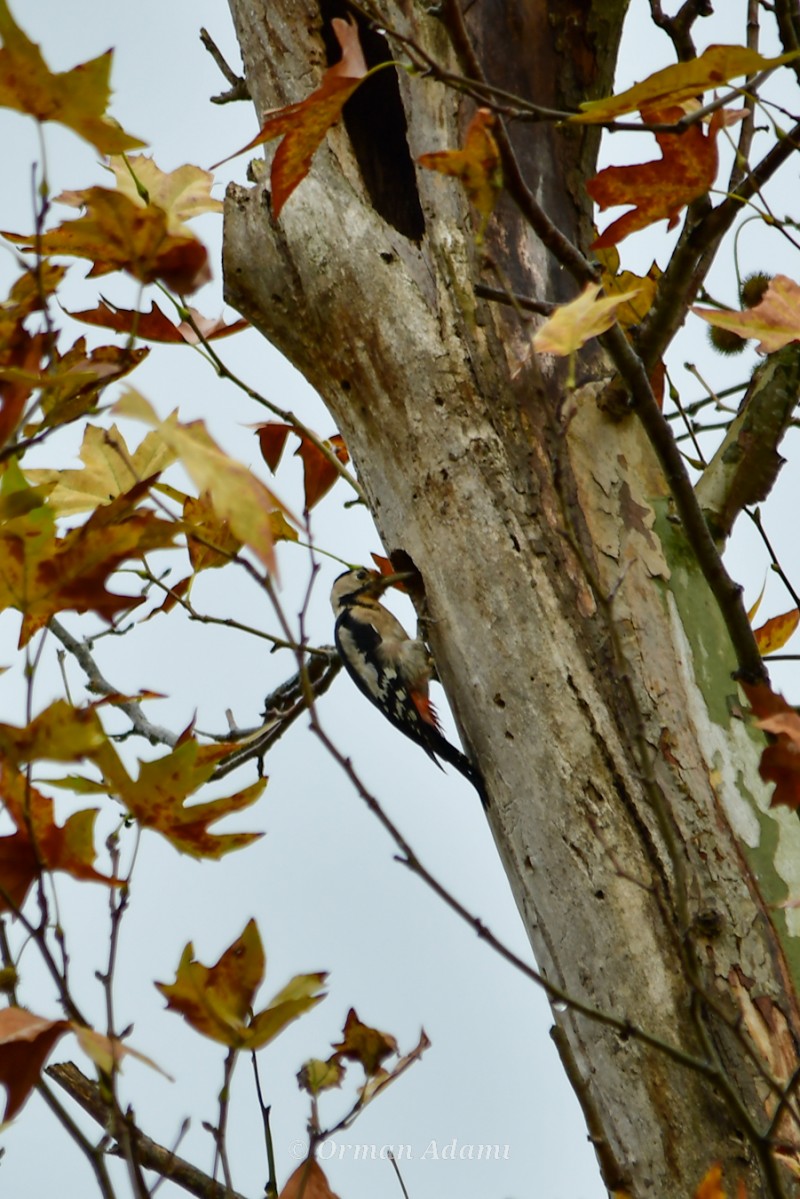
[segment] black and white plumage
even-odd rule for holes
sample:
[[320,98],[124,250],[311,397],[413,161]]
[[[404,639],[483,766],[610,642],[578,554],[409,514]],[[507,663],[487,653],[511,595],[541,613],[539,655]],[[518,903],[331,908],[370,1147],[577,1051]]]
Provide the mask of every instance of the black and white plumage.
[[465,755],[448,741],[442,733],[428,693],[433,667],[429,652],[422,641],[410,637],[395,616],[379,601],[388,581],[376,571],[360,568],[343,573],[335,581],[330,595],[335,618],[335,643],[345,669],[361,691],[393,725],[421,747],[438,766],[440,758],[455,768],[475,786],[484,805],[486,801],[482,778]]

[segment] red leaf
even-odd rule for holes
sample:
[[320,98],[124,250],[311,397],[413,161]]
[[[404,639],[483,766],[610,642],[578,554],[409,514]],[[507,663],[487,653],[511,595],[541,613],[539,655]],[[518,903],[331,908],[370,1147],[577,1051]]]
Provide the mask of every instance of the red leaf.
[[330,129],[340,118],[344,104],[361,83],[367,72],[359,41],[357,25],[349,19],[334,18],[331,23],[342,50],[342,59],[325,72],[320,86],[303,101],[286,106],[270,115],[255,138],[235,153],[215,164],[213,169],[232,158],[276,138],[283,138],[274,158],[271,171],[272,211],[276,220],[286,201],[308,172],[313,155]]
[[56,1041],[70,1029],[70,1024],[65,1020],[50,1021],[17,1007],[11,1007],[0,1011],[0,1082],[6,1089],[7,1099],[3,1122],[11,1120],[21,1108],[38,1080],[42,1067]]
[[[619,205],[634,205],[633,209],[616,220],[592,243],[591,249],[602,249],[616,244],[631,233],[666,218],[669,230],[677,224],[681,210],[693,200],[707,192],[714,182],[718,168],[716,136],[725,118],[716,112],[707,131],[699,124],[692,125],[682,134],[659,133],[655,135],[662,155],[661,159],[639,164],[605,168],[587,182],[586,189],[602,210]],[[642,117],[646,122],[659,123],[675,122],[685,115],[683,108],[674,107],[661,110],[642,109]]]
[[757,718],[756,725],[775,739],[762,752],[759,770],[762,779],[776,785],[770,806],[784,805],[794,809],[800,808],[800,716],[783,698],[772,691],[767,684],[741,684]]

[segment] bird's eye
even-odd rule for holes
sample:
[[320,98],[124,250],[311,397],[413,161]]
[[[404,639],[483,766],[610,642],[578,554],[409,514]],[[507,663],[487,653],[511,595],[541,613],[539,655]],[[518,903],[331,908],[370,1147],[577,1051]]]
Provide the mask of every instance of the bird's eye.
[[367,578],[368,572],[364,569],[358,570],[356,575],[357,579],[361,581]]

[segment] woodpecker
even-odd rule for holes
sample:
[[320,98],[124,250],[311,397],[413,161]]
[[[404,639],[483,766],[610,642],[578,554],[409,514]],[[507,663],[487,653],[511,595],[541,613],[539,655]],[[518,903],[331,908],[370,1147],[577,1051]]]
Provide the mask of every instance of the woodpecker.
[[380,601],[388,580],[373,569],[359,568],[342,573],[335,581],[330,595],[335,618],[335,642],[344,667],[359,689],[393,725],[421,747],[440,768],[439,757],[451,765],[474,785],[485,807],[486,798],[482,777],[465,755],[444,737],[429,695],[428,684],[434,673],[432,659],[423,641],[409,637],[402,625]]

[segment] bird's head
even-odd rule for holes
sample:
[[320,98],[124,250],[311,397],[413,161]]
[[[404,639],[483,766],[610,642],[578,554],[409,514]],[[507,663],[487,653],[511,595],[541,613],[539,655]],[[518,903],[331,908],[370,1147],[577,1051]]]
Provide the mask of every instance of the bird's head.
[[330,597],[333,610],[336,616],[345,608],[356,603],[378,603],[386,588],[409,577],[409,573],[396,573],[384,576],[380,572],[362,567],[343,572],[334,582]]

